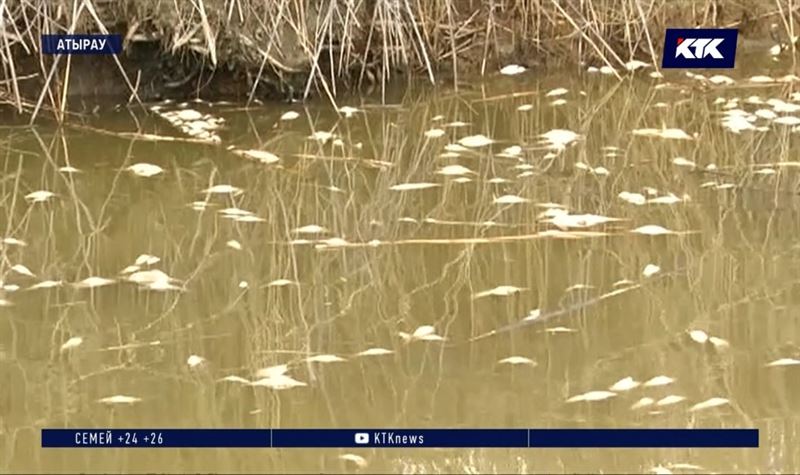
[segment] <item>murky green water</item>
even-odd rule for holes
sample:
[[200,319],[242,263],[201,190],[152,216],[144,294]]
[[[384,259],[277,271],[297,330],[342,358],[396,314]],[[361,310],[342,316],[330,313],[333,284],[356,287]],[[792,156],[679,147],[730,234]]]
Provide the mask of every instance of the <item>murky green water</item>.
[[[793,117],[792,83],[749,83],[749,76],[787,74],[778,70],[735,71],[733,85],[711,85],[681,76],[658,81],[645,74],[622,82],[601,74],[496,76],[455,91],[422,89],[391,97],[387,107],[374,98],[340,100],[359,109],[350,118],[337,115],[328,103],[252,107],[199,103],[183,106],[224,120],[217,133],[222,145],[159,141],[78,129],[14,128],[3,131],[2,236],[25,242],[6,241],[2,248],[3,293],[0,324],[0,472],[331,472],[356,470],[338,457],[349,452],[364,457],[369,472],[696,472],[795,472],[799,470],[800,358],[799,135],[762,110]],[[40,428],[61,427],[644,427],[758,427],[762,448],[749,450],[42,450]],[[88,119],[89,126],[110,131],[188,137],[159,116],[125,108]],[[259,369],[290,362],[288,376],[307,385],[279,390],[221,379],[231,375],[257,381]],[[661,375],[673,382],[585,396],[604,400],[568,402],[569,398],[607,389],[627,376],[641,384]],[[545,317],[563,307],[574,311],[474,341],[468,339],[525,319],[536,308]],[[541,141],[541,134],[562,128],[580,135],[561,149]],[[232,153],[226,147],[271,151],[280,162],[263,163]],[[447,341],[408,341],[400,336],[427,324]],[[581,213],[623,219],[583,229],[571,216]],[[681,128],[689,139],[641,136],[643,128]],[[126,168],[140,162],[159,166],[163,172],[144,178]],[[304,358],[328,353],[347,359],[337,363],[304,362]],[[650,236],[630,230],[656,224],[674,233]],[[115,280],[106,286],[73,285],[92,276]],[[203,193],[213,185],[233,185],[242,193]],[[144,253],[161,260],[126,270]],[[371,347],[392,351],[381,356],[356,356]],[[407,183],[437,184],[404,191],[390,188]],[[327,142],[308,137],[315,131],[333,131]],[[722,124],[727,123],[758,128],[734,133]],[[546,202],[564,205],[570,215],[547,209]],[[470,147],[444,147],[471,135]],[[296,120],[279,120],[288,109],[300,113]],[[526,357],[514,365],[499,362],[510,356]],[[717,407],[692,406],[719,397]],[[477,148],[481,134],[496,141]],[[134,398],[120,403],[105,399],[114,395]],[[173,103],[159,111],[182,110]]]

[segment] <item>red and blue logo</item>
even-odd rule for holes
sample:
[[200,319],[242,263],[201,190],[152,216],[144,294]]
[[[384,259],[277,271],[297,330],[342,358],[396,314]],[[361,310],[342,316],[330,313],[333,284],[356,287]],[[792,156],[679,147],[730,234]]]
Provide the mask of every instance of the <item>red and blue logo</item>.
[[734,67],[738,33],[738,29],[667,29],[666,31],[662,62],[662,68],[669,69],[725,68],[729,69]]

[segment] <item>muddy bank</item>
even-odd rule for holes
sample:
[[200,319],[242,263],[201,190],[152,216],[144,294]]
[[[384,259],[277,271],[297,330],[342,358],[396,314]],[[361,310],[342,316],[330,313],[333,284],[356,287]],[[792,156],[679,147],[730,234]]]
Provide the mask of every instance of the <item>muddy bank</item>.
[[[31,110],[41,96],[44,108],[86,108],[97,102],[133,100],[133,90],[141,101],[182,98],[288,100],[379,87],[404,76],[420,76],[443,84],[476,73],[493,73],[502,64],[513,63],[542,68],[569,63],[608,65],[619,69],[629,59],[658,62],[665,26],[739,27],[740,49],[767,48],[790,38],[798,8],[792,5],[724,1],[652,2],[645,11],[628,4],[608,5],[598,2],[555,2],[539,5],[513,1],[487,4],[478,1],[410,2],[369,1],[357,4],[338,1],[267,2],[207,0],[198,2],[108,1],[83,2],[78,9],[64,1],[41,0],[17,4],[5,13],[18,32],[5,36],[4,77],[0,87],[0,100],[21,110]],[[125,45],[118,64],[112,57],[73,57],[69,59],[38,55],[38,33],[71,31],[79,32],[112,32],[124,35]]]

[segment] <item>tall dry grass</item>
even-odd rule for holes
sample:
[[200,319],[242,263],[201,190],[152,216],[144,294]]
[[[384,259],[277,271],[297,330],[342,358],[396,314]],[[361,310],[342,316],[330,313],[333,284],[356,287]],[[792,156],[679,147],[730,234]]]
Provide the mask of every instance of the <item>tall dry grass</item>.
[[[253,99],[259,84],[300,85],[300,95],[321,94],[333,99],[341,90],[370,81],[384,86],[400,73],[421,73],[431,82],[454,79],[476,71],[482,73],[502,62],[540,63],[550,59],[573,62],[592,61],[617,66],[635,57],[656,63],[664,26],[737,26],[748,30],[760,23],[769,23],[793,37],[797,6],[793,0],[750,2],[743,0],[267,0],[4,0],[0,2],[0,59],[3,71],[0,92],[3,101],[35,117],[43,107],[53,111],[60,121],[68,108],[71,58],[39,56],[41,33],[121,32],[128,44],[143,41],[158,41],[165,56],[201,63],[205,67],[246,71],[250,81],[249,99]],[[140,78],[125,75],[124,56],[113,59],[130,91],[130,100],[136,101]],[[24,94],[22,85],[35,84],[34,94]],[[22,60],[35,66],[21,67]]]

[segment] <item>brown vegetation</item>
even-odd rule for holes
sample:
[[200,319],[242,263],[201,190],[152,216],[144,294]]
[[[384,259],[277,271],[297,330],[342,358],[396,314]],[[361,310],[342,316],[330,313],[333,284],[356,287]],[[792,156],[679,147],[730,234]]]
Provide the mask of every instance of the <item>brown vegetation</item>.
[[39,55],[39,34],[47,33],[119,32],[125,36],[125,53],[112,59],[100,58],[108,65],[113,65],[115,78],[108,82],[123,86],[132,101],[147,92],[146,85],[156,90],[168,88],[198,91],[212,82],[215,76],[224,77],[227,84],[237,83],[236,95],[249,100],[270,91],[302,97],[317,93],[333,97],[342,90],[355,88],[367,82],[383,85],[398,74],[419,73],[432,82],[449,81],[473,72],[486,73],[504,61],[532,65],[556,60],[596,62],[616,67],[633,58],[656,63],[665,26],[725,26],[742,28],[742,34],[767,33],[770,24],[785,37],[794,37],[794,17],[798,8],[789,0],[755,2],[744,0],[229,0],[14,0],[0,3],[4,32],[0,52],[4,76],[0,85],[0,99],[20,110],[36,112],[43,107],[58,111],[67,109],[68,97],[85,93],[85,88],[69,88],[74,67],[94,70],[97,63],[73,58],[43,57]]

